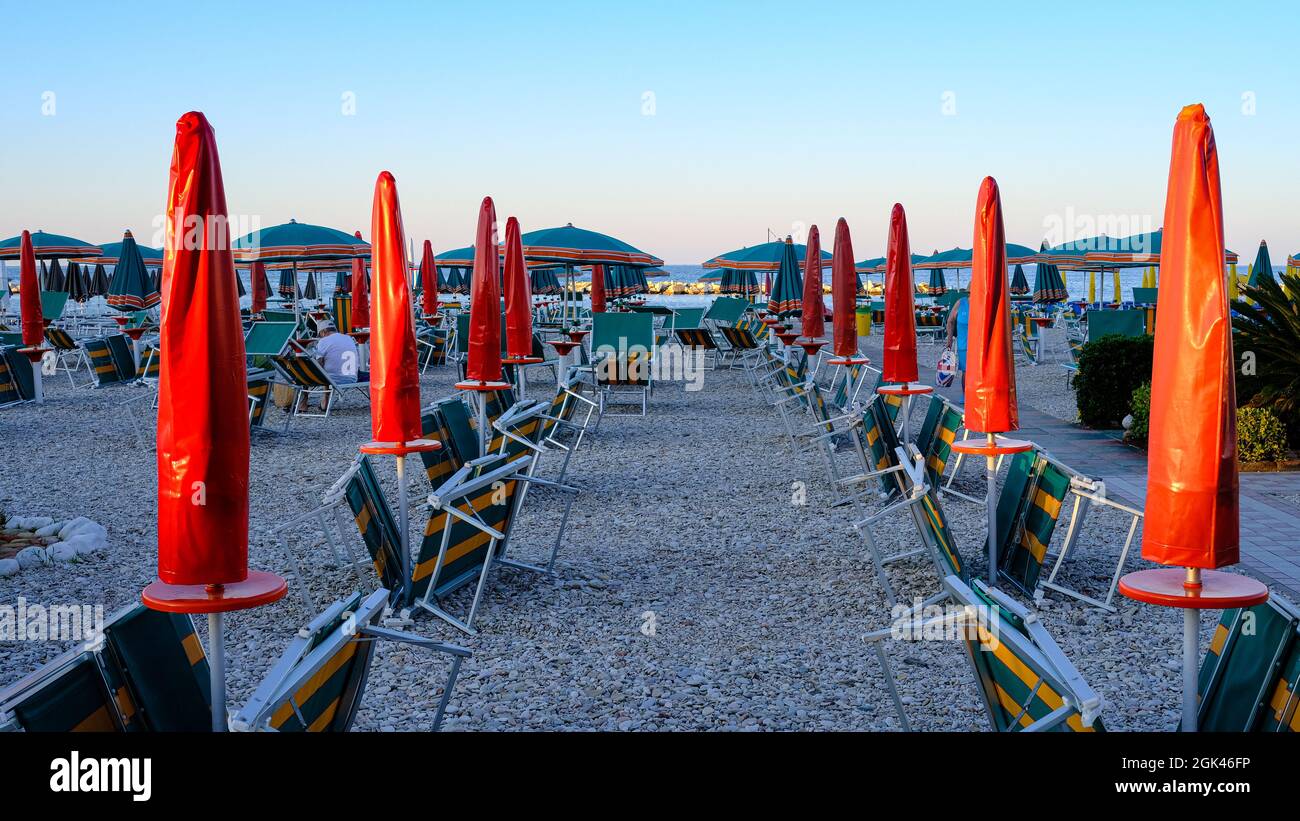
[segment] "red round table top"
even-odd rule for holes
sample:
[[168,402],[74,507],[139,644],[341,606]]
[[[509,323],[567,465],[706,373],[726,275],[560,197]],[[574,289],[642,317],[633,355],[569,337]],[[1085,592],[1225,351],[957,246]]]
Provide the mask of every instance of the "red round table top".
[[223,585],[170,585],[159,580],[150,584],[142,591],[141,600],[149,609],[178,613],[211,613],[239,611],[275,602],[284,597],[287,591],[287,582],[277,575],[264,571],[250,570],[245,581]]
[[575,331],[569,331],[565,333],[575,342],[579,342],[590,332],[586,330],[579,330]]
[[486,382],[475,380],[466,380],[468,381],[458,382],[454,386],[457,390],[478,391],[495,391],[509,389],[513,387],[510,383],[497,381]]
[[827,364],[834,365],[845,366],[862,365],[869,364],[870,360],[866,357],[839,357],[825,360]]
[[1268,587],[1252,577],[1212,570],[1201,570],[1201,588],[1189,589],[1184,586],[1186,570],[1180,567],[1163,567],[1132,572],[1122,577],[1118,585],[1119,591],[1128,598],[1153,605],[1189,609],[1227,609],[1252,606],[1266,601],[1269,596]]
[[991,446],[984,438],[973,438],[965,440],[955,441],[951,444],[951,450],[967,455],[978,456],[995,456],[1018,453],[1030,450],[1035,446],[1029,441],[998,437]]
[[547,344],[552,345],[560,356],[566,355],[581,343],[569,340],[556,339],[554,340],[548,340]]
[[823,347],[828,343],[824,340],[817,340],[807,340],[797,341],[797,344],[805,350],[810,355],[815,355]]
[[784,345],[792,345],[799,335],[798,332],[792,331],[785,331],[783,332],[778,332],[776,335]]
[[523,364],[533,364],[545,361],[543,357],[526,356],[521,357],[506,357],[501,360],[505,364],[512,364],[516,365]]
[[123,328],[122,332],[134,341],[138,341],[148,330],[145,328],[137,327],[135,328]]
[[925,385],[882,385],[876,389],[879,394],[894,396],[909,396],[933,393],[933,387]]
[[125,315],[116,315],[112,317],[115,322],[121,326],[126,325],[130,318]]
[[1042,326],[1050,325],[1054,320],[1050,317],[1029,317],[1032,321],[1041,327]]
[[414,453],[434,451],[442,448],[442,444],[436,440],[424,439],[420,439],[402,443],[372,441],[359,446],[359,451],[364,454],[379,455],[392,455],[403,456]]

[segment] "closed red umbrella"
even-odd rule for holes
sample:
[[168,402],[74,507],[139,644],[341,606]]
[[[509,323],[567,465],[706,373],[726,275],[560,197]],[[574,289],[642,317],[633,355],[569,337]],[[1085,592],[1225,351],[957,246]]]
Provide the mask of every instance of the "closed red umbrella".
[[496,230],[496,212],[491,196],[482,200],[476,234],[475,253],[472,275],[467,368],[467,381],[485,383],[500,382],[502,375],[500,348],[500,298],[499,291],[500,277]]
[[852,359],[858,356],[858,347],[855,315],[857,282],[853,259],[850,231],[845,219],[840,218],[837,223],[833,249],[832,275],[833,323],[833,352],[837,358],[844,360]]
[[1268,599],[1267,587],[1250,577],[1213,570],[1238,562],[1240,526],[1233,343],[1224,261],[1223,214],[1216,144],[1210,120],[1201,104],[1183,107],[1175,124],[1164,218],[1158,324],[1154,347],[1148,449],[1148,479],[1141,557],[1160,564],[1182,566],[1143,570],[1126,575],[1119,583],[1121,593],[1141,602],[1184,609],[1183,660],[1183,731],[1197,730],[1200,609],[1248,607]]
[[266,309],[268,297],[269,283],[264,262],[258,260],[253,263],[250,272],[252,295],[250,309],[251,313],[261,313]]
[[[370,324],[369,288],[366,275],[366,264],[362,258],[358,257],[352,260],[352,281],[351,285],[352,303],[351,319],[353,328],[368,328]],[[361,239],[361,232],[356,230],[355,235],[357,239]]]
[[908,384],[918,381],[917,348],[913,294],[914,290],[909,239],[905,213],[901,204],[895,203],[891,215],[887,249],[885,283],[885,323],[883,345],[883,382]]
[[821,343],[824,332],[824,298],[822,284],[822,262],[818,226],[813,225],[809,233],[805,258],[805,265],[802,300],[802,316],[801,329],[803,338],[809,343]]
[[40,285],[38,280],[35,256],[30,231],[24,230],[21,236],[20,261],[20,302],[22,318],[22,339],[25,346],[39,347],[44,340],[44,327]]
[[425,239],[420,266],[420,272],[422,288],[422,300],[421,307],[424,315],[429,316],[437,315],[438,305],[437,276],[433,249],[430,241]]
[[606,312],[605,281],[604,282],[605,266],[597,264],[592,266],[592,283],[590,291],[591,305],[591,309],[592,313]]
[[505,237],[505,256],[504,285],[507,355],[513,360],[525,361],[532,358],[532,314],[530,280],[524,260],[520,228],[517,219],[512,216],[507,221]]
[[407,278],[405,243],[399,202],[394,177],[385,170],[379,174],[375,187],[372,209],[372,227],[373,315],[371,331],[370,388],[373,439],[377,442],[405,443],[420,439],[421,433],[419,382],[413,311]]
[[977,203],[970,290],[965,401],[965,424],[968,429],[989,434],[1018,430],[1018,413],[1011,343],[1011,322],[1009,304],[1009,287],[1006,274],[1006,248],[999,189],[993,177],[986,177],[981,186]]
[[765,273],[764,295],[766,296],[770,295],[771,291],[771,272],[769,271]]
[[232,252],[222,231],[192,231],[192,226],[228,225],[226,199],[213,130],[202,113],[190,112],[177,122],[166,210],[167,218],[159,350],[161,358],[157,420],[158,580],[141,594],[145,605],[163,611],[209,614],[213,730],[225,730],[224,651],[222,612],[249,608],[280,599],[287,589],[284,580],[272,574],[247,569],[249,438],[245,355]]

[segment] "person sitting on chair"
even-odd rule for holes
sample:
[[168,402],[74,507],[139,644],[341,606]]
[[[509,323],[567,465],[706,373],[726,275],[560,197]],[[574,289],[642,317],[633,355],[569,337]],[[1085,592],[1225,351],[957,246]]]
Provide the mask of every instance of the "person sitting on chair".
[[[342,384],[368,381],[369,373],[359,370],[360,361],[358,347],[354,339],[349,335],[339,333],[333,324],[327,321],[319,326],[320,337],[316,343],[315,356],[321,361],[323,369],[334,382]],[[320,406],[323,411],[328,407],[329,393],[323,393]],[[306,410],[307,400],[305,394],[299,402],[299,410]]]

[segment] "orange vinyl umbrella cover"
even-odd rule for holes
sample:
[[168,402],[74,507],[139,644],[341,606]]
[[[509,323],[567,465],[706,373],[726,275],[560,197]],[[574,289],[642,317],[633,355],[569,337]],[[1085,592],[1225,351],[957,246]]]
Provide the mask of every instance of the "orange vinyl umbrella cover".
[[1224,251],[1222,206],[1216,146],[1212,126],[1201,104],[1184,107],[1175,124],[1162,239],[1158,332],[1155,339],[1148,449],[1148,476],[1142,557],[1158,563],[1212,569],[1236,563],[1239,557],[1239,515],[1234,358],[1230,318],[1223,267]]
[[28,346],[39,346],[44,340],[43,312],[33,244],[28,230],[24,230],[21,235],[20,248],[20,284],[21,330],[23,345]]
[[965,424],[968,429],[984,433],[1000,433],[1018,429],[1018,413],[1014,367],[1012,357],[1008,278],[1006,274],[1006,248],[999,189],[993,177],[985,177],[979,192],[974,229],[967,353]]
[[160,373],[157,424],[158,534],[158,578],[167,584],[231,584],[247,579],[249,438],[245,352],[232,253],[228,240],[217,227],[229,224],[222,175],[213,129],[201,113],[189,112],[177,122],[167,202],[166,242],[161,283]]
[[482,202],[477,226],[474,261],[472,274],[467,369],[467,379],[482,382],[500,382],[502,375],[500,340],[500,279],[495,207],[491,197],[485,197]]
[[815,224],[810,228],[805,255],[804,286],[802,298],[802,316],[801,333],[805,339],[821,339],[824,334],[824,314],[825,310],[822,283],[821,255],[819,231]]
[[370,345],[370,390],[373,439],[378,442],[409,442],[421,438],[420,399],[413,309],[407,278],[407,261],[400,205],[394,177],[385,170],[377,178],[372,207],[372,244],[373,296]]
[[853,252],[849,228],[845,219],[841,217],[837,222],[832,255],[833,343],[833,353],[838,357],[855,357],[858,353],[855,311],[857,282],[853,259]]
[[[351,320],[353,328],[368,328],[370,324],[370,312],[369,289],[366,273],[366,262],[359,257],[352,260],[352,278],[350,291],[352,299]],[[357,239],[361,239],[361,232],[356,230],[355,235]]]
[[532,314],[530,280],[524,259],[520,227],[516,218],[512,216],[507,221],[505,239],[506,243],[505,256],[504,286],[507,353],[512,357],[526,357],[532,355]]
[[437,273],[433,249],[430,240],[426,239],[423,244],[420,272],[422,289],[421,304],[422,312],[426,315],[432,315],[436,313],[438,308]]
[[918,381],[917,349],[910,245],[905,213],[902,204],[895,203],[891,213],[887,249],[885,284],[885,321],[883,345],[883,370],[882,381],[893,383],[912,383]]
[[605,312],[606,308],[606,303],[604,273],[605,271],[604,265],[597,264],[592,266],[592,283],[590,291],[591,309],[592,313]]

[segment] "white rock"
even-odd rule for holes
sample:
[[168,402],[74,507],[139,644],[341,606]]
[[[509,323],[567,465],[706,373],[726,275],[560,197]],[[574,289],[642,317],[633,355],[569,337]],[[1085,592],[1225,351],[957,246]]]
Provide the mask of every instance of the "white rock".
[[65,522],[58,533],[60,539],[66,540],[71,536],[85,528],[89,524],[93,526],[94,522],[84,516],[80,516]]
[[49,556],[53,561],[63,563],[68,562],[74,559],[79,555],[76,546],[66,542],[59,542],[47,548],[47,552]]
[[96,552],[107,546],[107,540],[101,536],[93,534],[80,534],[66,540],[64,543],[72,546],[76,551],[78,555],[88,555]]
[[12,558],[0,559],[0,577],[6,577],[15,575],[20,571],[21,566],[17,560]]
[[49,557],[45,548],[37,546],[29,546],[20,551],[16,556],[16,560],[23,569],[49,564]]
[[36,530],[35,534],[40,537],[47,537],[54,536],[58,533],[62,526],[61,523],[50,523]]

